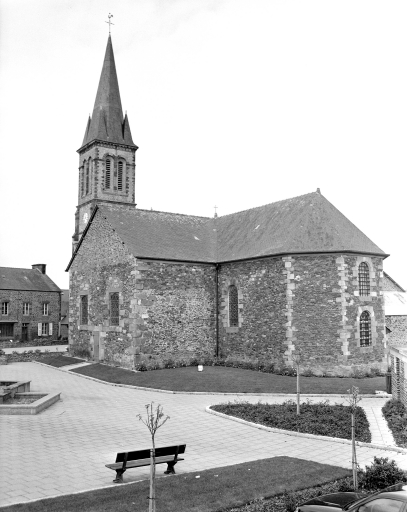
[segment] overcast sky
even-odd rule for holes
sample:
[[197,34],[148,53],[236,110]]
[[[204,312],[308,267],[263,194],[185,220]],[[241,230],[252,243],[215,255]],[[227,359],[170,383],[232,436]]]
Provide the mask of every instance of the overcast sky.
[[0,181],[0,266],[31,268],[32,263],[46,263],[49,276],[62,288],[69,287],[65,269],[70,259],[78,178],[78,149],[82,142],[88,115],[92,112],[108,36],[107,14],[113,13],[112,37],[123,108],[127,111],[134,141],[137,145],[136,203],[141,208],[213,217],[215,204],[220,216],[311,192],[317,189],[386,253],[385,270],[403,286],[407,288],[406,186],[407,142],[407,0],[296,0],[61,0],[0,0],[0,134],[1,154]]

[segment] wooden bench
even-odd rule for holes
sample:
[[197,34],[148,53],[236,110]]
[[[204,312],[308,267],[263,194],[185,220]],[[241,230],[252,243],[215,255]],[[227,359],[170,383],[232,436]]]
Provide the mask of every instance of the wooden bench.
[[[123,474],[127,469],[151,465],[150,450],[149,448],[135,451],[117,453],[116,462],[111,464],[106,464],[106,467],[115,471],[116,471],[116,478],[112,481],[115,483],[123,483]],[[185,453],[186,445],[182,445],[178,445],[162,447],[156,447],[155,452],[155,460],[156,464],[167,463],[167,470],[163,473],[168,474],[175,474],[174,466],[179,461],[184,459],[178,456]]]

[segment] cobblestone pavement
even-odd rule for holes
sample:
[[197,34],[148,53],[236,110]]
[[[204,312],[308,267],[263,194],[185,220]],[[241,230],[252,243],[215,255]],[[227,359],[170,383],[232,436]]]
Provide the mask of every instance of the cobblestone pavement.
[[[351,450],[348,444],[271,433],[206,413],[205,409],[208,405],[234,399],[234,396],[169,394],[118,387],[96,382],[71,373],[33,363],[14,363],[0,367],[0,380],[31,380],[31,391],[62,392],[60,401],[38,415],[28,416],[0,415],[0,505],[4,505],[111,485],[115,473],[104,467],[105,463],[114,462],[116,451],[150,447],[148,429],[136,418],[136,414],[143,413],[145,404],[152,400],[163,405],[165,413],[171,418],[158,432],[157,445],[180,442],[187,443],[186,460],[177,465],[177,473],[195,471],[283,455],[351,468]],[[371,462],[374,455],[387,456],[395,460],[403,469],[407,469],[407,454],[359,446],[358,461],[362,466]],[[382,435],[380,410],[385,398],[363,399],[362,404],[376,423],[376,430]],[[126,482],[148,478],[149,467],[126,471],[124,478]],[[252,401],[269,401],[267,396],[252,396],[243,398]],[[269,397],[275,402],[283,397]],[[390,442],[386,433],[383,442]]]

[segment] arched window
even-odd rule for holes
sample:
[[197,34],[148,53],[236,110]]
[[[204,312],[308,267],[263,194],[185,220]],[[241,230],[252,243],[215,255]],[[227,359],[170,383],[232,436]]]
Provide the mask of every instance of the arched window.
[[85,194],[86,196],[89,192],[89,162],[87,162],[86,165],[85,182]]
[[363,311],[360,317],[360,346],[367,346],[371,345],[371,320],[370,315],[367,311]]
[[111,159],[109,158],[106,159],[105,168],[105,187],[106,189],[110,189],[111,185]]
[[229,288],[229,327],[239,327],[239,321],[238,298],[238,291],[236,285],[231,285]]
[[118,170],[117,185],[117,189],[121,191],[123,190],[123,167],[124,169],[123,161],[119,161],[118,164]]
[[80,170],[80,194],[82,198],[84,194],[84,175],[85,163],[82,168]]
[[370,278],[369,267],[366,262],[362,262],[359,266],[358,272],[359,282],[359,290],[360,296],[366,296],[370,295]]

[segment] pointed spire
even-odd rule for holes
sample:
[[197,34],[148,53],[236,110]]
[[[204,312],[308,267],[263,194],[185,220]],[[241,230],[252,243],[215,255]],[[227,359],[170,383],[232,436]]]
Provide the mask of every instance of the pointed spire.
[[83,143],[83,145],[87,144],[95,139],[105,141],[135,146],[132,140],[129,123],[127,117],[123,120],[123,114],[120,95],[115,63],[111,36],[109,35],[101,74],[92,116],[88,125]]

